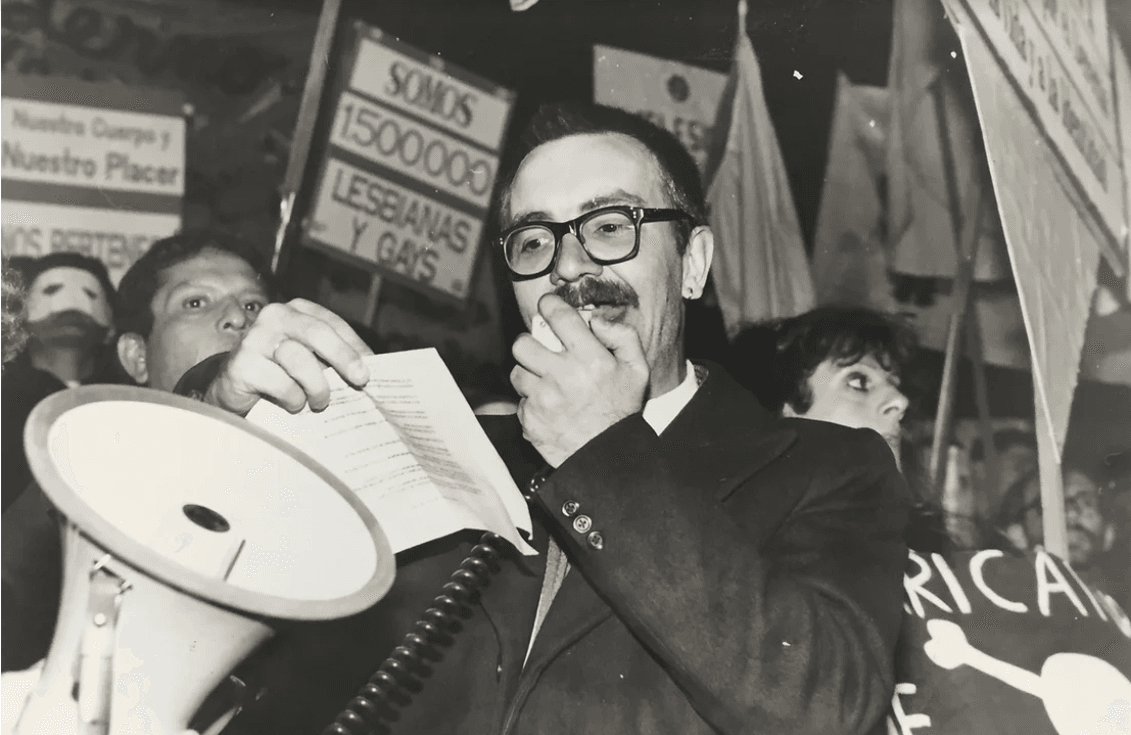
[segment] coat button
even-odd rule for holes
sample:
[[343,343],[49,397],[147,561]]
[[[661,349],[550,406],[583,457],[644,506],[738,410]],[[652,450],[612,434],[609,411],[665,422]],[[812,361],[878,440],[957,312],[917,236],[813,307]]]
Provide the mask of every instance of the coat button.
[[592,527],[592,519],[586,515],[578,515],[573,520],[573,529],[580,534],[586,534]]
[[530,478],[527,491],[524,495],[525,499],[529,501],[533,499],[544,484],[549,473],[543,471],[541,472],[537,472]]
[[565,517],[570,518],[577,514],[580,508],[580,504],[577,501],[569,500],[562,504],[562,512]]
[[590,546],[591,547],[596,550],[601,550],[604,546],[603,534],[599,531],[593,531],[587,535],[587,541]]

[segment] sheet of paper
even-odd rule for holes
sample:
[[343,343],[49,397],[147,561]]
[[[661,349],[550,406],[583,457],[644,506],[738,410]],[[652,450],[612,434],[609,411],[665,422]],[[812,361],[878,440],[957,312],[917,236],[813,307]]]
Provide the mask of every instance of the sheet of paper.
[[303,411],[293,415],[269,401],[259,401],[247,418],[305,451],[348,485],[380,522],[396,553],[466,528],[489,530],[504,537],[525,554],[535,553],[515,530],[532,531],[528,508],[499,455],[489,441],[435,349],[425,349],[366,357],[372,379],[363,391],[348,386],[332,369],[325,371],[331,386],[331,404],[322,412]]

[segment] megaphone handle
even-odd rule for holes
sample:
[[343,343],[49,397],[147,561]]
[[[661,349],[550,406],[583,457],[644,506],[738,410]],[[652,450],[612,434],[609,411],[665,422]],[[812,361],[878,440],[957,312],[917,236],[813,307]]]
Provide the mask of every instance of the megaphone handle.
[[406,691],[418,693],[424,684],[415,675],[423,665],[423,657],[438,658],[433,646],[450,647],[454,642],[452,628],[458,614],[472,603],[479,589],[489,583],[490,575],[498,570],[500,536],[487,531],[442,589],[442,593],[424,613],[413,629],[371,677],[369,681],[328,726],[323,731],[322,735],[360,735],[375,732],[386,732],[390,723],[398,718],[398,710],[411,700]]
[[117,621],[123,589],[122,580],[100,565],[91,574],[87,610],[78,663],[78,715],[80,735],[104,735],[108,732],[113,688],[113,659],[115,647]]

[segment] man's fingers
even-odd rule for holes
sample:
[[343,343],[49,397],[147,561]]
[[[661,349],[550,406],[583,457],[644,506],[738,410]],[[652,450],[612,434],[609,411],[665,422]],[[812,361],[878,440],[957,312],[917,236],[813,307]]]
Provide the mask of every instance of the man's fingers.
[[520,367],[524,368],[532,374],[538,376],[546,375],[555,359],[560,359],[559,355],[543,345],[529,333],[521,333],[512,345],[512,354]]
[[361,356],[368,356],[373,354],[372,350],[356,333],[343,318],[322,306],[304,299],[295,299],[287,303],[295,310],[328,323],[338,336]]
[[[261,317],[245,339],[245,345],[256,349],[265,356],[274,359],[275,350],[287,339],[300,343],[331,366],[346,380],[356,386],[367,384],[369,377],[368,370],[362,361],[362,354],[341,336],[330,322],[323,320],[322,315],[311,315],[287,305],[272,304],[265,308]],[[365,347],[365,354],[371,352]],[[352,334],[347,325],[345,329]],[[265,328],[257,330],[261,325]]]
[[557,295],[549,292],[540,299],[538,305],[539,311],[566,350],[572,351],[592,344],[592,338],[585,320],[579,315],[575,309]]
[[536,375],[532,373],[521,365],[517,365],[511,371],[510,378],[512,385],[521,398],[520,403],[520,407],[524,403],[526,398],[530,393],[532,388],[532,384],[538,379]]
[[270,361],[264,361],[255,372],[256,377],[255,381],[250,387],[256,394],[267,397],[291,413],[297,413],[306,405],[307,395],[299,384],[280,365]]
[[283,341],[274,352],[275,361],[291,379],[299,385],[312,410],[319,411],[329,405],[330,389],[324,374],[324,366],[306,347],[290,339]]
[[632,327],[624,324],[608,322],[600,318],[596,318],[589,324],[593,334],[601,344],[610,351],[619,362],[630,365],[647,373],[649,369],[647,361],[639,335]]

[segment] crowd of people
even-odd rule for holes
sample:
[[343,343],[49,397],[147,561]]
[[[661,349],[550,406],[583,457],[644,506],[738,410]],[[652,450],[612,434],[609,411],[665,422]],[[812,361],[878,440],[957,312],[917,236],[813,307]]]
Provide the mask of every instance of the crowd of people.
[[[478,541],[479,533],[457,534],[398,555],[397,581],[385,599],[361,615],[324,623],[279,623],[279,634],[239,671],[255,695],[225,732],[272,733],[354,732],[390,711],[402,732],[867,732],[882,726],[895,686],[908,548],[947,555],[957,551],[936,493],[914,478],[906,478],[901,426],[910,403],[901,382],[915,348],[914,334],[897,318],[865,310],[830,307],[747,329],[736,341],[729,365],[690,361],[685,354],[685,304],[703,295],[715,247],[697,167],[675,137],[635,116],[596,106],[553,105],[538,111],[522,140],[516,165],[501,177],[496,254],[504,258],[524,322],[544,318],[564,348],[555,352],[525,332],[514,342],[510,385],[470,394],[485,430],[533,509],[535,558],[502,552],[493,581],[464,600],[473,613],[456,621],[440,610],[431,628],[417,626],[418,617]],[[5,378],[11,381],[4,406],[5,467],[21,448],[8,448],[14,429],[42,395],[116,372],[121,380],[192,397],[242,416],[263,399],[293,410],[324,407],[329,399],[326,365],[355,387],[371,378],[362,359],[372,349],[341,317],[307,300],[281,301],[255,248],[217,232],[190,232],[159,241],[132,266],[115,293],[98,264],[75,255],[14,264],[24,283],[27,344],[11,344],[6,270]],[[20,477],[4,475],[3,580],[4,671],[31,667],[46,651],[58,606],[60,557],[56,514],[23,466]],[[1129,493],[1125,454],[1104,478],[1065,468],[1071,561],[1091,583],[1126,601],[1126,591],[1092,568],[1127,546],[1127,529],[1111,510]],[[1040,542],[1034,471],[1001,492],[1001,537],[1027,549]],[[382,662],[414,628],[421,643],[398,667]],[[443,658],[418,671],[420,655],[446,636]],[[414,690],[405,707],[395,686]],[[28,397],[13,407],[13,384]]]

